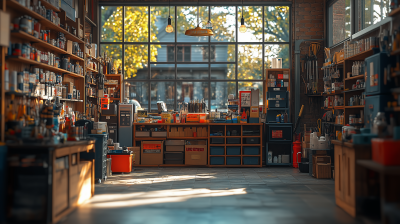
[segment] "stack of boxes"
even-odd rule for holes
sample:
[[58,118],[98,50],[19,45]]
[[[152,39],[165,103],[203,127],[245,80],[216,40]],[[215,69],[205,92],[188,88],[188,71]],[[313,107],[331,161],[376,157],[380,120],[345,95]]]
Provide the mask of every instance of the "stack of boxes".
[[144,165],[162,165],[163,163],[163,154],[164,150],[163,145],[164,145],[164,141],[142,141],[141,146],[141,164]]

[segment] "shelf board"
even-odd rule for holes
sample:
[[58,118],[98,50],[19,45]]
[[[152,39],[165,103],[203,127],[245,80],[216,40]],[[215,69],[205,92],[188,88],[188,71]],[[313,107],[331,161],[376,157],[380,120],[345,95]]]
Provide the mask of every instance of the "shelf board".
[[345,61],[361,61],[370,56],[373,54],[373,49],[368,49],[370,50],[367,50],[363,52],[359,53],[345,59]]
[[267,108],[267,110],[274,110],[278,111],[289,110],[289,108]]
[[118,84],[108,84],[104,83],[104,86],[118,86]]
[[227,126],[234,125],[239,125],[250,126],[255,125],[259,126],[257,125],[262,125],[262,123],[209,123],[207,124],[215,126],[222,125],[229,125]]
[[11,95],[20,96],[25,96],[31,98],[38,98],[42,97],[38,95],[33,95],[29,93],[18,92],[12,91],[8,91],[4,93],[7,95]]
[[77,56],[69,53],[66,51],[62,49],[35,37],[22,31],[15,31],[11,32],[11,37],[21,38],[22,39],[27,40],[36,45],[38,45],[46,48],[50,50],[51,51],[57,52],[61,54],[67,55],[73,59],[75,60],[84,61],[84,59]]
[[285,166],[292,165],[292,163],[266,163],[266,166],[270,165],[279,166]]
[[167,137],[167,139],[182,140],[208,140],[208,137]]
[[85,16],[85,20],[89,22],[92,26],[97,27],[96,23],[93,22],[89,17]]
[[66,38],[75,42],[83,44],[85,42],[76,36],[70,33],[66,30],[55,24],[39,14],[28,8],[23,6],[18,2],[14,0],[8,0],[7,2],[6,0],[7,7],[13,8],[16,11],[22,14],[25,14],[30,16],[38,20],[42,25],[46,26],[47,29],[52,29],[50,30],[58,31],[64,33]]
[[88,96],[86,97],[93,98],[98,98],[95,96]]
[[85,68],[89,71],[90,71],[95,74],[98,74],[98,71],[95,70],[88,67]]
[[5,60],[18,62],[20,63],[24,63],[36,66],[37,67],[45,69],[52,71],[61,73],[67,75],[75,77],[84,78],[84,76],[73,73],[70,72],[63,69],[58,68],[39,62],[19,56],[9,56],[5,58],[7,59]]
[[318,95],[304,94],[308,97],[321,97],[324,95],[320,94],[322,95]]
[[208,167],[226,167],[228,168],[233,167],[231,168],[235,167],[239,168],[252,167],[261,167],[261,165],[208,165]]
[[395,9],[390,12],[389,15],[391,17],[393,17],[399,14],[400,14],[400,7],[399,7]]
[[122,100],[119,98],[110,98],[110,100],[120,100],[118,101]]
[[92,83],[87,83],[87,84],[96,86],[98,84]]
[[390,112],[400,112],[400,106],[397,107],[385,108],[385,111]]
[[364,167],[381,174],[392,175],[399,176],[400,174],[400,166],[385,166],[372,160],[357,160],[357,164]]
[[164,138],[152,137],[134,137],[134,141],[140,141],[155,140],[166,140],[165,136]]
[[360,89],[355,89],[344,91],[342,92],[346,93],[351,92],[364,91],[365,89],[366,88],[362,88]]
[[[243,146],[261,146],[261,144],[240,144]],[[259,136],[258,135],[258,137],[259,137]]]
[[343,94],[343,91],[342,90],[338,90],[338,91],[333,92],[335,93],[323,94],[323,96],[330,96],[339,95]]
[[54,6],[48,2],[44,0],[41,0],[41,5],[47,8],[48,9],[50,9],[56,12],[60,12],[60,9],[55,6]]
[[78,102],[83,102],[83,100],[71,99],[69,99],[61,98],[60,101],[65,101]]
[[359,105],[355,106],[345,106],[346,109],[355,109],[360,108],[360,109],[365,107],[365,105]]
[[345,78],[345,81],[349,80],[358,79],[364,79],[364,75],[362,74],[360,75],[354,76],[349,78]]
[[133,125],[140,125],[140,126],[144,125],[153,126],[151,125],[158,126],[162,125],[166,126],[164,125],[175,126],[205,126],[209,124],[207,123],[133,123]]

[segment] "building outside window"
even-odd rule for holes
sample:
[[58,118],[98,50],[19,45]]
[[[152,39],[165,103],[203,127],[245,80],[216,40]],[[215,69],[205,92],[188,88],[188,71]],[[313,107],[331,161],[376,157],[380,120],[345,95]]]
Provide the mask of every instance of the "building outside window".
[[205,100],[211,110],[217,109],[222,111],[227,109],[227,100],[229,93],[238,96],[238,91],[247,90],[254,88],[260,89],[260,104],[262,104],[263,84],[265,80],[265,69],[270,68],[273,57],[283,58],[283,68],[290,68],[290,6],[260,5],[244,6],[243,15],[247,29],[247,33],[240,33],[238,29],[242,11],[242,6],[216,6],[204,5],[200,6],[200,21],[204,22],[211,21],[214,26],[214,35],[210,37],[193,37],[184,35],[185,31],[197,27],[197,6],[170,6],[173,29],[174,33],[166,33],[168,13],[168,6],[115,6],[101,5],[100,10],[101,19],[100,38],[100,54],[106,53],[114,59],[114,66],[123,68],[124,82],[128,84],[128,99],[135,99],[139,101],[144,109],[157,110],[157,100],[166,102],[168,109],[179,109],[179,104],[193,100]]

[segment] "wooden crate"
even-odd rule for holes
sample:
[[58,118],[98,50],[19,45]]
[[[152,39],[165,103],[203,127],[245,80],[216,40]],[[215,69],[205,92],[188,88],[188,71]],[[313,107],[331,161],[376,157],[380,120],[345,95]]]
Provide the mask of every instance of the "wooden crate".
[[316,166],[316,176],[314,176],[318,179],[331,179],[331,163],[317,163]]
[[324,164],[331,163],[331,158],[330,156],[320,155],[313,155],[313,162],[312,160],[313,168],[313,175],[314,177],[318,176],[316,174],[316,169],[317,169],[316,165],[319,163]]

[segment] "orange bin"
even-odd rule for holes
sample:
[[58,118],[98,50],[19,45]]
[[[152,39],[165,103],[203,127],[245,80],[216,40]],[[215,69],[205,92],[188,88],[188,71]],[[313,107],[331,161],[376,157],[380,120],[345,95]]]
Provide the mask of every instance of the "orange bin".
[[114,172],[119,172],[130,173],[132,170],[132,154],[128,155],[109,155],[111,154],[107,155],[107,158],[111,158],[111,170],[114,174]]
[[386,166],[396,166],[400,165],[400,140],[386,139],[385,139],[376,138],[371,140],[372,144],[372,158],[374,161]]

